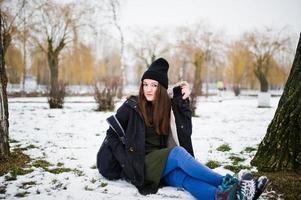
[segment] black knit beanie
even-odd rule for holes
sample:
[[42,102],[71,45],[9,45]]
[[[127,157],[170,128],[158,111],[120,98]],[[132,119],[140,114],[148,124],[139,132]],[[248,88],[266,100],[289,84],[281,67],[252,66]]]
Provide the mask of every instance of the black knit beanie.
[[160,59],[155,60],[144,73],[141,79],[142,82],[145,79],[152,79],[158,81],[161,85],[167,89],[168,87],[168,74],[169,65],[167,61],[163,58],[158,58]]

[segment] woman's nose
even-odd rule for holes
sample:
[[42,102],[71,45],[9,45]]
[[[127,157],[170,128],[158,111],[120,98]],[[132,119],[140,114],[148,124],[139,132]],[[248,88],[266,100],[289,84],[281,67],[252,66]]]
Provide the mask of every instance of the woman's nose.
[[147,86],[146,90],[148,91],[152,91],[152,87],[151,86]]

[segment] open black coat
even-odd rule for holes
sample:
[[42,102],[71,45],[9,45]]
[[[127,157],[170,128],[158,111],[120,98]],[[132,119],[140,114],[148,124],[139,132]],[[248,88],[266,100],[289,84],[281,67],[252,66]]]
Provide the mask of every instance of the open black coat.
[[[125,131],[125,144],[123,144],[119,138],[114,132],[112,128],[108,128],[106,138],[104,142],[111,149],[112,157],[115,159],[110,159],[110,162],[109,162],[98,153],[97,158],[97,166],[101,174],[105,177],[111,180],[116,179],[123,178],[135,185],[140,190],[144,182],[144,169],[145,147],[145,124],[142,116],[138,108],[137,101],[137,97],[129,97],[117,111],[116,116],[121,125]],[[174,113],[177,133],[179,144],[183,147],[194,157],[191,139],[192,128],[191,117],[192,113],[191,112],[189,100],[183,100],[180,87],[175,87],[173,90],[174,94],[172,100],[171,98],[172,109]],[[111,156],[106,154],[104,155]]]

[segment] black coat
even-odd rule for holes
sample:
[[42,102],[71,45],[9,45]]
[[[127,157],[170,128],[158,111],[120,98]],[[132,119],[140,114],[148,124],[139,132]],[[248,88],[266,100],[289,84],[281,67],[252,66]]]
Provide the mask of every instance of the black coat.
[[[144,180],[144,169],[145,147],[145,124],[142,116],[138,108],[137,101],[137,97],[129,97],[117,111],[116,116],[121,125],[125,131],[125,146],[120,140],[118,136],[114,132],[112,128],[108,128],[106,138],[104,143],[109,146],[115,159],[109,162],[101,157],[99,152],[97,156],[97,166],[101,174],[110,180],[115,179],[123,178],[135,185],[139,190],[139,187],[143,186]],[[191,139],[192,128],[190,104],[188,99],[184,100],[182,98],[181,89],[177,86],[174,90],[174,97],[171,99],[172,109],[174,113],[178,138],[180,145],[183,147],[193,156],[193,151]],[[101,166],[108,166],[102,168]],[[105,152],[104,155],[108,155]]]

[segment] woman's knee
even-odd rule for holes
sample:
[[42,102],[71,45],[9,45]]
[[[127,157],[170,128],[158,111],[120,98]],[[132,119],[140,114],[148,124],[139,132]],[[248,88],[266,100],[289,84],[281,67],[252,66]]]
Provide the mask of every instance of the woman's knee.
[[181,155],[186,154],[188,153],[185,148],[184,148],[181,146],[175,146],[174,148],[173,146],[172,152],[177,155]]
[[191,155],[186,151],[186,149],[180,146],[176,146],[175,148],[174,146],[170,154],[172,155],[170,155],[172,159],[177,160],[178,163],[179,161],[182,162],[188,159],[190,159]]

